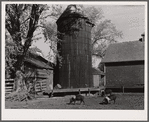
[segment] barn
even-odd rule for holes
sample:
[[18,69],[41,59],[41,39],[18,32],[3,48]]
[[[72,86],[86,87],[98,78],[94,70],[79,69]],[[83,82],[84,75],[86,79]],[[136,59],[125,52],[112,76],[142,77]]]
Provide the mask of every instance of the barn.
[[46,91],[53,90],[53,67],[54,65],[46,60],[47,59],[43,58],[37,50],[36,48],[36,52],[34,49],[29,49],[29,52],[28,52],[26,57],[25,58],[24,62],[25,66],[25,73],[27,77],[27,82],[28,82],[33,85],[35,85],[36,91],[37,92],[42,92]]
[[[53,90],[53,70],[54,64],[50,62],[49,62],[41,55],[41,51],[37,48],[29,48],[29,52],[28,50],[27,55],[24,60],[24,66],[26,78],[26,83],[27,81],[29,85],[26,87],[31,88],[34,84],[35,88],[36,89],[32,89],[35,90],[37,92],[48,92]],[[14,83],[14,79],[6,79],[5,82],[5,94],[9,94],[9,93],[13,92],[13,88],[15,87]]]
[[104,73],[106,74],[104,79],[105,85],[108,88],[144,88],[144,42],[138,41],[128,41],[130,42],[115,43],[110,45],[107,50],[104,58],[102,59],[102,63],[104,63]]

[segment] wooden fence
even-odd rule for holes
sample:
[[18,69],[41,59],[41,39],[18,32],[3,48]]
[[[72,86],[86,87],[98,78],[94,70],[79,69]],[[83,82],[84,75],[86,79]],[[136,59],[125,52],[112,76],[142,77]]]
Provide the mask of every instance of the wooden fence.
[[5,79],[5,94],[9,94],[9,93],[13,92],[14,80],[15,79]]
[[[41,80],[36,83],[35,88],[36,93],[37,92],[41,92],[46,90],[47,86],[47,79],[43,80]],[[13,92],[14,80],[15,79],[5,79],[5,94],[11,94],[9,93]]]

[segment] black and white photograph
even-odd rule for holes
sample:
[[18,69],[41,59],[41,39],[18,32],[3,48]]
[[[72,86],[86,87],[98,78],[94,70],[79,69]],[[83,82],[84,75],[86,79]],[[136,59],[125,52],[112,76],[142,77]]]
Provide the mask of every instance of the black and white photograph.
[[1,40],[2,56],[2,71],[1,75],[2,77],[1,86],[2,96],[1,103],[2,109],[2,120],[83,120],[87,121],[94,120],[98,121],[107,120],[126,120],[141,121],[147,120],[147,105],[148,96],[147,90],[148,86],[147,77],[148,66],[147,61],[148,50],[147,15],[147,2],[143,1],[127,2],[122,1],[120,2],[111,1],[107,2],[95,1],[94,2],[88,1],[53,2],[47,1],[38,2],[40,1],[3,1],[1,4],[2,41]]

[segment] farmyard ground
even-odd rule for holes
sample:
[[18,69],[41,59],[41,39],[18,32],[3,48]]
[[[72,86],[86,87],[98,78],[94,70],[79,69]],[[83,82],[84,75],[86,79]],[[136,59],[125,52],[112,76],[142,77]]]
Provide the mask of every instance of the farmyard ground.
[[103,97],[95,95],[96,96],[85,96],[85,105],[83,104],[80,105],[79,102],[76,102],[76,105],[70,105],[66,103],[69,103],[69,99],[73,96],[70,95],[62,97],[43,98],[39,98],[35,100],[28,101],[27,105],[25,102],[14,102],[6,101],[5,104],[5,108],[8,109],[97,109],[101,110],[106,109],[112,109],[131,110],[143,110],[144,108],[144,94],[142,93],[115,93],[117,97],[116,103],[114,105],[112,100],[111,103],[112,104],[104,105],[99,104],[103,99]]

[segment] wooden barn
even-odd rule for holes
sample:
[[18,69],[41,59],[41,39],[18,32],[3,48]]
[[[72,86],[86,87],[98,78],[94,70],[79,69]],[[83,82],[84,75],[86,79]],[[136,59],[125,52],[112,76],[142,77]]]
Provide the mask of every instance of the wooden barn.
[[49,62],[35,51],[31,50],[32,51],[29,51],[25,59],[25,73],[27,77],[27,82],[28,82],[32,85],[33,85],[37,86],[35,87],[36,92],[40,92],[53,90],[53,64]]
[[103,72],[100,70],[96,68],[92,68],[93,80],[93,86],[96,87],[104,86],[104,76],[105,76],[104,72]]
[[62,63],[62,67],[59,67],[59,62],[57,62],[57,68],[55,69],[54,76],[54,82],[55,84],[59,84],[64,88],[79,88],[92,87],[93,85],[92,68],[91,49],[91,30],[93,26],[93,25],[89,20],[89,19],[82,14],[77,7],[77,5],[69,5],[57,21],[58,31],[62,34],[58,36],[62,41],[57,47],[60,52],[60,54],[63,58]]
[[104,58],[103,57],[102,63],[104,63],[104,67],[105,79],[104,77],[105,86],[108,88],[143,88],[144,86],[144,42],[138,41],[129,41],[131,42],[126,42],[111,44],[108,48]]
[[[27,56],[26,56],[24,61],[25,69],[25,74],[27,78],[26,80],[29,84],[30,85],[26,87],[29,87],[33,85],[35,86],[35,89],[33,89],[37,92],[45,92],[53,90],[53,69],[54,65],[46,60],[46,59],[42,57],[40,50],[37,48],[30,48],[28,52],[27,51]],[[9,94],[9,93],[13,92],[14,83],[14,79],[5,79],[5,94]]]

